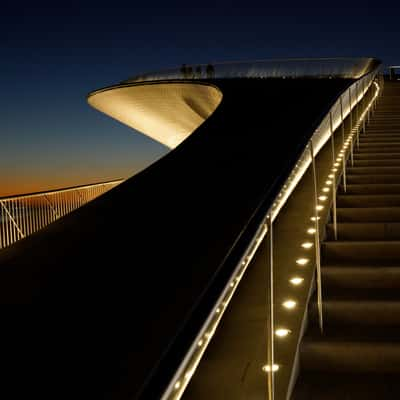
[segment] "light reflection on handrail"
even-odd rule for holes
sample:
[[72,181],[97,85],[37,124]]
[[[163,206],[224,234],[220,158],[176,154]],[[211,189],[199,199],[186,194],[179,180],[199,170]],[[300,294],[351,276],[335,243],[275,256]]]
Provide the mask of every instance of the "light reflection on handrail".
[[0,198],[0,249],[6,248],[21,239],[43,228],[58,219],[92,200],[121,183],[123,180],[117,180],[104,182],[44,192],[20,195]]
[[[368,107],[368,112],[374,105],[381,87],[374,81],[380,68],[376,68],[350,86],[348,90],[344,91],[331,108],[318,126],[290,174],[282,186],[281,190],[259,226],[256,233],[247,248],[208,317],[199,332],[196,338],[162,396],[162,400],[176,400],[180,399],[200,361],[221,319],[224,312],[255,253],[268,231],[268,227],[273,222],[312,162],[309,149],[312,145],[314,158],[349,114],[354,110],[365,95],[374,82],[376,88],[376,92]],[[350,137],[353,138],[353,131],[359,129],[360,122],[367,118],[365,109],[350,131]],[[264,366],[263,370],[270,374],[280,369],[278,364]],[[331,169],[337,173],[341,164],[335,161]],[[322,189],[321,197],[329,193],[329,187]],[[308,230],[314,235],[319,234],[319,229]],[[319,318],[322,322],[322,303],[321,303]],[[316,245],[316,258],[320,257],[319,250]],[[314,217],[314,222],[318,223],[319,217]],[[357,90],[360,82],[363,90]],[[268,349],[272,354],[275,349]],[[271,336],[275,332],[269,332]]]

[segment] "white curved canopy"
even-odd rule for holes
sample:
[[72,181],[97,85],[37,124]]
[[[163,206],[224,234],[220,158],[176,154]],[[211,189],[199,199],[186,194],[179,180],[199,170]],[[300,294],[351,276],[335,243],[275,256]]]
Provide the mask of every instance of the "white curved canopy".
[[157,82],[155,83],[148,83],[117,85],[91,93],[88,98],[89,104],[100,111],[125,124],[139,131],[170,148],[174,148],[185,139],[212,114],[222,100],[222,92],[214,86],[202,83],[184,82]]

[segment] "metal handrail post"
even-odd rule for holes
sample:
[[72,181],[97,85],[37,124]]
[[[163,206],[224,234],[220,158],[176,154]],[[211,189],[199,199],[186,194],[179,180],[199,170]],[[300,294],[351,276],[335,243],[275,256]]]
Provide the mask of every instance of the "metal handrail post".
[[356,84],[356,101],[355,105],[356,117],[356,121],[358,125],[359,119],[359,108],[360,104],[359,95],[359,81],[357,81]]
[[[334,235],[334,239],[337,240],[337,219],[336,198],[336,174],[332,180],[332,185],[333,207],[333,221]],[[331,110],[329,114],[330,124],[331,145],[332,149],[332,165],[336,163],[335,156],[335,147],[334,136],[333,127],[332,112]]]
[[[365,83],[363,78],[362,82],[363,94],[363,110],[365,109],[365,105],[367,102],[365,96]],[[365,130],[366,128],[365,123],[366,117],[364,114],[363,121],[363,126],[362,131],[365,135]]]
[[352,110],[352,101],[351,90],[349,87],[349,106],[350,110],[349,114],[350,116],[350,130],[351,146],[350,150],[351,154],[351,162],[352,166],[354,165],[353,152],[353,139],[352,135],[353,133],[353,129]]
[[368,108],[367,117],[367,123],[369,126],[370,120],[371,107]]
[[310,140],[310,152],[312,163],[312,168],[314,187],[314,203],[315,235],[315,245],[314,243],[315,251],[316,264],[317,286],[317,301],[319,321],[319,325],[321,333],[323,332],[323,319],[322,296],[322,288],[321,265],[320,248],[319,225],[319,221],[318,212],[317,208],[318,204],[317,181],[316,166],[313,147],[312,140]]
[[[343,100],[341,95],[340,100],[340,113],[341,119],[342,139],[342,144],[344,148],[345,142],[345,130],[344,126],[343,109]],[[342,159],[343,167],[343,185],[344,191],[346,194],[347,188],[346,169],[346,155],[345,153]]]
[[356,102],[355,106],[356,114],[356,140],[357,148],[359,148],[359,139],[360,127],[360,123],[359,118],[360,120],[360,115],[359,108],[360,110],[359,91],[359,83],[357,80],[356,85]]
[[349,88],[349,106],[350,112],[349,110],[350,122],[350,133],[352,133],[353,128],[352,107],[352,103],[351,88]]
[[353,149],[353,138],[351,135],[350,139],[351,143],[350,144],[350,149],[351,163],[352,167],[354,166],[354,162]]
[[274,337],[274,275],[273,270],[274,266],[273,249],[273,233],[272,216],[271,214],[267,216],[267,226],[269,233],[269,239],[267,242],[269,257],[268,263],[269,281],[269,285],[267,291],[267,299],[268,315],[269,317],[267,321],[267,367],[268,387],[268,396],[267,400],[274,400],[274,392],[275,394],[274,385]]

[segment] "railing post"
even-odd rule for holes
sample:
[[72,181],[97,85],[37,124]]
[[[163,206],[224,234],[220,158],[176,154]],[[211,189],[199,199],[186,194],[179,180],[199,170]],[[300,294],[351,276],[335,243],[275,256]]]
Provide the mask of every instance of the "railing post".
[[373,107],[369,107],[368,109],[367,116],[367,120],[368,126],[370,122],[370,118],[371,108]]
[[350,130],[351,146],[350,150],[351,154],[351,162],[352,166],[354,165],[353,154],[353,135],[352,137],[353,132],[353,128],[352,111],[352,103],[351,88],[349,88],[349,103],[350,111],[349,116],[350,114]]
[[368,102],[366,98],[365,83],[364,79],[362,80],[363,96],[363,112],[364,116],[363,121],[363,132],[365,135],[366,126],[366,122],[365,124],[366,118],[366,117],[364,112],[367,104],[368,104]]
[[353,149],[353,138],[351,135],[350,139],[351,143],[350,144],[350,151],[351,161],[351,165],[354,166],[354,162]]
[[359,107],[360,103],[359,98],[359,81],[356,81],[356,100],[355,104],[356,118],[356,122],[358,125],[359,119]]
[[[340,100],[340,114],[341,118],[342,136],[342,141],[343,147],[345,144],[345,131],[343,113],[343,100],[341,95]],[[343,185],[344,191],[346,194],[347,189],[346,170],[346,155],[345,153],[342,159],[343,165]]]
[[274,400],[274,326],[274,274],[273,267],[274,269],[273,246],[273,233],[272,214],[267,215],[267,225],[269,236],[269,240],[267,240],[269,259],[267,264],[268,268],[269,283],[267,291],[267,311],[268,315],[267,320],[267,371],[268,383],[267,381],[268,389],[268,400]]
[[310,151],[312,163],[312,167],[314,187],[314,208],[315,230],[315,241],[314,245],[315,249],[316,269],[317,281],[317,299],[319,322],[319,326],[322,333],[323,331],[323,318],[322,295],[322,288],[321,265],[320,248],[319,225],[319,219],[317,206],[318,206],[317,178],[316,171],[316,167],[313,147],[312,140],[310,140]]
[[357,148],[359,148],[359,143],[360,125],[360,120],[359,122],[360,116],[360,108],[359,91],[359,83],[357,80],[356,85],[356,102],[355,106],[356,114],[356,140]]
[[349,105],[350,113],[349,111],[350,121],[350,133],[352,133],[353,129],[352,107],[352,103],[351,88],[349,88]]
[[[333,184],[332,185],[333,207],[333,219],[334,235],[334,239],[337,240],[337,220],[336,199],[336,176],[335,174],[332,180]],[[336,163],[335,154],[335,145],[334,138],[333,125],[332,114],[331,110],[329,114],[330,124],[331,145],[332,149],[332,165]]]

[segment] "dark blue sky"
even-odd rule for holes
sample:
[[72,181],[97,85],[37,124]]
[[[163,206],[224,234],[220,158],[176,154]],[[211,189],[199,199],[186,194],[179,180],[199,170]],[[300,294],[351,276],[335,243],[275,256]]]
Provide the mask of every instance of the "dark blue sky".
[[86,94],[92,90],[114,83],[139,73],[178,66],[184,63],[201,63],[286,57],[355,56],[373,56],[381,58],[385,64],[400,63],[399,41],[400,37],[399,6],[393,2],[287,2],[218,1],[212,2],[199,1],[83,2],[14,2],[3,1],[0,11],[0,41],[1,45],[0,80],[2,89],[0,99],[0,194],[39,190],[131,175],[167,151],[164,147],[90,108],[86,102]]

